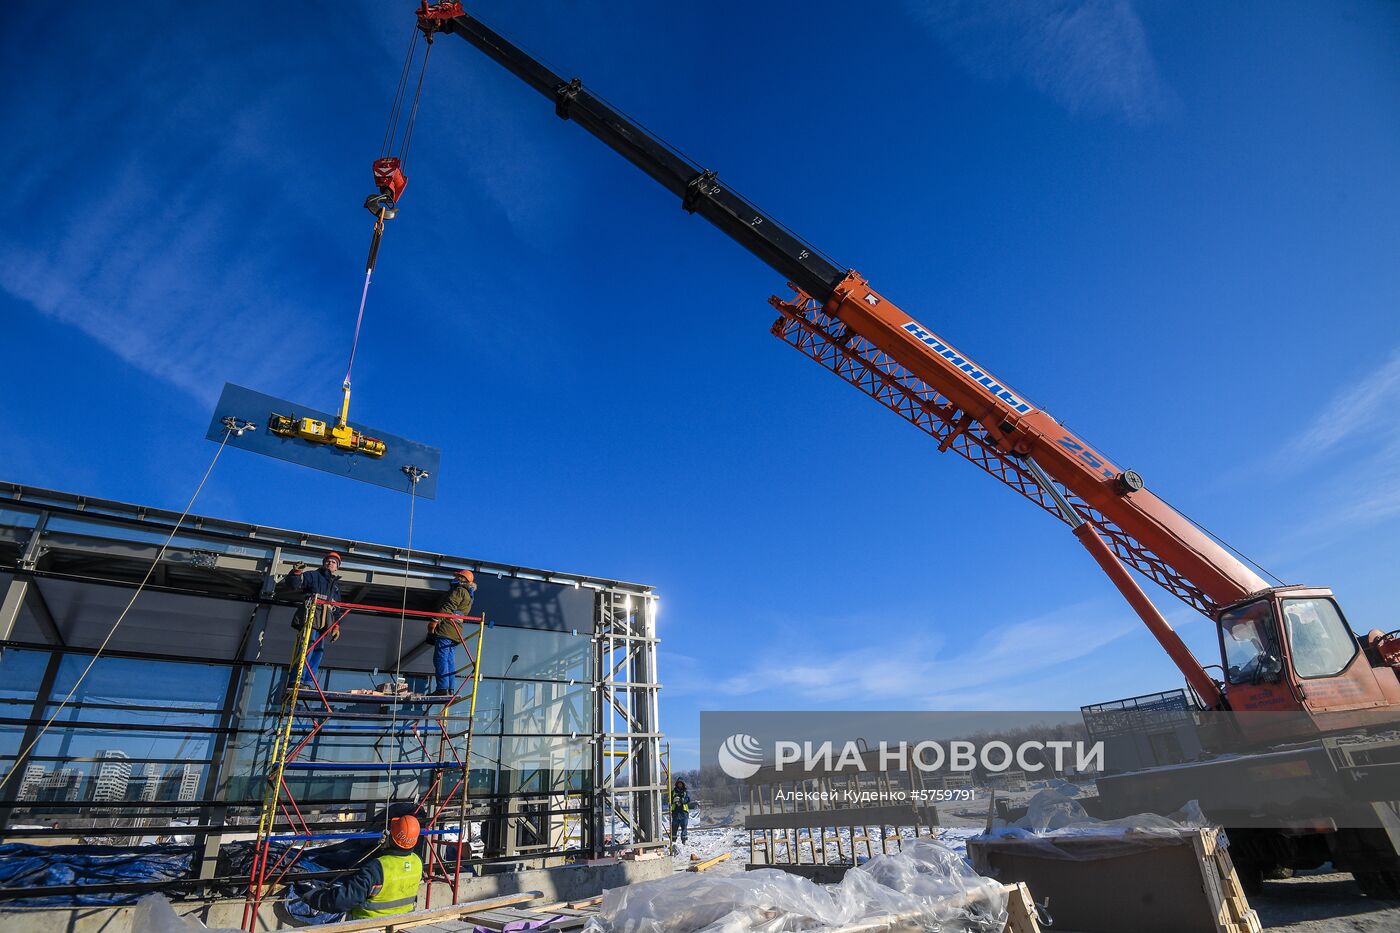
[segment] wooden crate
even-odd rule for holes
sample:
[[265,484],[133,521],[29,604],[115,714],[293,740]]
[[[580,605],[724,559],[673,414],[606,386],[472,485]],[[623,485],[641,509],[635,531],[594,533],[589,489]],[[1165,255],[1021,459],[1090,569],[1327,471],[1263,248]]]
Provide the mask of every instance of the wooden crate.
[[1060,857],[1046,850],[1044,841],[1013,839],[969,840],[967,853],[976,870],[1004,882],[1024,882],[1048,911],[1056,927],[1086,933],[1253,933],[1262,928],[1244,893],[1218,829],[1184,831],[1174,840],[1164,842],[1160,836],[1077,836],[1055,838],[1052,844],[1071,857]]

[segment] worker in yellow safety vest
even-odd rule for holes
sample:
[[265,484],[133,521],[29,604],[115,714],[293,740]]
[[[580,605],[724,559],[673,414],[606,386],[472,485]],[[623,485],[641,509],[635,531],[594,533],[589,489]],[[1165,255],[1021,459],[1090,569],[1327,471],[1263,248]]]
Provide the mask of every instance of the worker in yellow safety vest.
[[359,871],[303,898],[308,906],[321,913],[348,914],[353,920],[410,913],[416,905],[423,874],[423,865],[419,856],[412,851],[419,841],[420,827],[418,819],[410,814],[391,818],[382,846],[382,854],[365,862]]

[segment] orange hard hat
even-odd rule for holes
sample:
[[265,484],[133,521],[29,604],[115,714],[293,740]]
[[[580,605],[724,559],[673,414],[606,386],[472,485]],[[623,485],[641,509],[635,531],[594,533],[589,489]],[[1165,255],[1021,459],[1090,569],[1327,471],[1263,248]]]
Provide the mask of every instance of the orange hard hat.
[[475,577],[473,571],[465,569],[456,571],[455,578],[463,580],[470,584],[475,582]]
[[323,558],[323,562],[327,560],[334,559],[338,564],[343,562],[340,554],[331,550],[325,554]]
[[419,820],[412,813],[392,818],[389,823],[388,835],[390,840],[395,846],[405,849],[413,848],[418,842],[421,830]]

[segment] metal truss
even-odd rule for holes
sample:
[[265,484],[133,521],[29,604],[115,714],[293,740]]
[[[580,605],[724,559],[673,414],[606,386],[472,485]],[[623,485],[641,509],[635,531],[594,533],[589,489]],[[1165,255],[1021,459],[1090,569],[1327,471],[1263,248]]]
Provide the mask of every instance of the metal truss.
[[594,640],[595,685],[594,772],[598,779],[592,823],[593,849],[599,856],[624,849],[652,848],[666,845],[662,801],[667,789],[661,763],[662,736],[658,723],[658,684],[656,680],[656,596],[606,592],[597,599]]
[[[980,424],[937,391],[832,315],[826,313],[819,302],[799,291],[794,300],[769,299],[781,315],[772,327],[772,333],[937,440],[939,452],[952,451],[993,476],[1061,521],[1065,521],[1050,495],[1014,457],[997,449]],[[1058,490],[1104,539],[1118,558],[1193,608],[1209,616],[1216,607],[1213,600],[1154,553],[1057,481]]]

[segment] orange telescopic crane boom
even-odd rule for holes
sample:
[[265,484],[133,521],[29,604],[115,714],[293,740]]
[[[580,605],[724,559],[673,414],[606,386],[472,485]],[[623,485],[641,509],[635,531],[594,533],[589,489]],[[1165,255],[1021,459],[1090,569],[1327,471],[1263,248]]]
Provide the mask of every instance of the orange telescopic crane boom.
[[[1271,586],[1220,543],[1146,488],[1138,473],[1120,467],[1028,399],[875,290],[860,274],[838,265],[720,181],[586,89],[580,79],[565,80],[464,11],[461,2],[423,3],[418,10],[419,27],[430,36],[438,32],[458,35],[553,102],[557,116],[577,123],[676,195],[687,212],[699,214],[782,275],[796,294],[769,301],[780,312],[773,333],[937,439],[940,451],[953,450],[1066,523],[1153,632],[1207,708],[1264,709],[1306,712],[1321,729],[1328,714],[1400,706],[1400,633],[1373,632],[1362,640],[1352,634],[1328,589]],[[1130,567],[1220,624],[1224,685],[1211,678],[1126,569]]]

